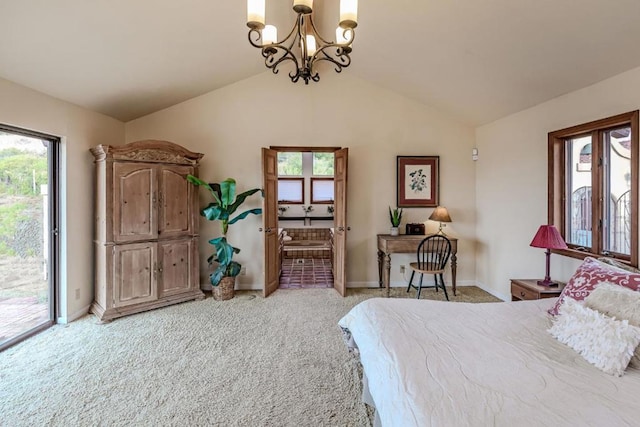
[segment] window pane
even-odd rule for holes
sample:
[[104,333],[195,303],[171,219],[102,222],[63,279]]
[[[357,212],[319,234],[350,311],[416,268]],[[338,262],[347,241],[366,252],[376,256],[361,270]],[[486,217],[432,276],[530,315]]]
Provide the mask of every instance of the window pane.
[[311,203],[326,204],[330,204],[334,202],[334,180],[325,178],[311,178]]
[[334,153],[313,153],[313,170],[312,172],[314,176],[334,176]]
[[278,172],[279,176],[299,176],[303,175],[302,162],[302,152],[278,152]]
[[304,191],[304,183],[303,178],[295,179],[297,178],[291,178],[287,179],[278,179],[278,202],[283,203],[300,204],[304,203],[304,199],[303,195]]
[[571,202],[566,204],[566,243],[591,249],[592,241],[592,205],[591,136],[566,140],[567,169],[566,173],[567,179],[567,193]]
[[604,202],[603,235],[603,250],[621,254],[630,255],[631,247],[631,154],[630,139],[631,131],[630,126],[618,129],[610,130],[603,133],[605,175],[604,180],[604,190],[605,198]]

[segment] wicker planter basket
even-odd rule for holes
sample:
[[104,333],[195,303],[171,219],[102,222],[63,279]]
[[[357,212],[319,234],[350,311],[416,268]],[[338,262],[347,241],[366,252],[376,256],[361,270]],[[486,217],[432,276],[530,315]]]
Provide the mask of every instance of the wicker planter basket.
[[214,299],[220,301],[228,300],[234,298],[235,290],[235,277],[224,276],[221,280],[218,286],[213,286],[212,294]]

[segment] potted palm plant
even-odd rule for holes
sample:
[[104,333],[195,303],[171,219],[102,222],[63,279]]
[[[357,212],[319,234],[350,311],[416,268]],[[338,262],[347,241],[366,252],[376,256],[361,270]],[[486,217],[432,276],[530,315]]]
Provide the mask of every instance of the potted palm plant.
[[202,216],[211,221],[220,221],[222,236],[209,240],[216,250],[207,260],[211,264],[216,261],[217,267],[210,275],[210,281],[213,288],[213,297],[217,300],[227,300],[234,297],[235,283],[235,278],[241,271],[241,264],[233,260],[233,255],[239,253],[240,249],[231,245],[227,240],[228,227],[251,214],[259,215],[263,212],[261,208],[250,209],[233,216],[246,198],[262,190],[258,188],[252,189],[236,195],[236,181],[230,177],[220,183],[211,185],[189,174],[186,179],[194,185],[203,187],[208,190],[214,200],[201,210]]
[[403,212],[402,208],[396,208],[392,210],[389,205],[389,216],[391,224],[390,235],[393,236],[399,236],[399,230],[398,228],[401,222],[402,218],[402,214]]

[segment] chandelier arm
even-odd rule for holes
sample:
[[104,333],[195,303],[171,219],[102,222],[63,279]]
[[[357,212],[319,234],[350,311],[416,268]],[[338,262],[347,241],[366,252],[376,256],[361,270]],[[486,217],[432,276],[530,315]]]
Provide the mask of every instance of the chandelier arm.
[[300,40],[301,55],[301,59],[304,65],[307,65],[307,55],[308,49],[306,35],[306,27],[303,35],[303,28],[305,25],[305,19],[303,14],[299,13],[297,21],[297,39]]
[[320,34],[316,28],[313,20],[311,16],[310,15],[309,19],[312,32],[315,37],[320,40],[323,44],[327,45],[329,44],[333,44],[333,42],[328,41],[323,38]]
[[309,19],[313,34],[318,39],[325,45],[344,47],[350,46],[353,42],[355,38],[355,30],[351,28],[343,28],[343,36],[348,33],[351,36],[347,39],[347,43],[339,43],[327,40],[323,38],[316,28],[313,19],[310,17]]
[[[285,46],[285,42],[286,44],[295,32],[297,28],[299,33],[300,22],[297,20],[296,22],[287,36],[280,41],[273,43],[269,45],[257,44],[262,38],[261,31],[257,29],[250,29],[248,35],[249,41],[252,46],[262,49],[270,47],[278,48],[282,48],[287,50],[291,53],[292,48],[295,41],[295,37],[292,38],[288,46]],[[252,40],[252,35],[255,35],[255,42],[253,38]]]
[[296,38],[294,35],[297,29],[299,34],[300,31],[301,19],[301,14],[299,14],[299,16],[291,30],[286,37],[276,44],[284,47],[285,42],[287,42],[290,38],[291,40],[287,48],[290,52],[295,42]]
[[[263,48],[262,54],[265,59],[265,66],[273,71],[274,75],[278,73],[278,66],[283,62],[288,61],[292,61],[297,67],[297,60],[293,52],[284,46],[278,46],[274,45]],[[281,56],[276,56],[279,52]]]
[[[262,38],[261,33],[259,30],[255,29],[250,29],[248,34],[248,38],[250,43],[253,47],[259,48],[263,48],[262,44],[258,44],[258,43]],[[252,38],[252,35],[255,35],[255,42]]]
[[[351,64],[351,59],[349,53],[340,45],[336,44],[332,44],[321,47],[316,53],[312,59],[310,63],[314,63],[321,60],[326,60],[345,68]],[[335,49],[335,52],[328,53],[327,50],[330,49]]]
[[335,65],[335,66],[334,70],[339,73],[343,70],[341,69],[348,67],[350,64],[350,57],[348,63],[342,63],[330,57],[322,57],[315,60],[317,61],[314,62],[326,61],[330,62]]
[[353,42],[355,38],[355,31],[356,30],[347,28],[348,29],[343,29],[343,36],[348,33],[350,34],[350,38],[349,38],[347,43],[338,44],[336,41],[336,45],[338,45],[344,47],[350,47]]

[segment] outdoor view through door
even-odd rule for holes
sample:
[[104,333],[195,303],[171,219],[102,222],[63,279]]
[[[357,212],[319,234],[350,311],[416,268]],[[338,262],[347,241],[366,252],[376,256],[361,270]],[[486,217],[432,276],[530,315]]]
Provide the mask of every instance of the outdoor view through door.
[[0,125],[0,350],[5,348],[54,323],[55,311],[54,285],[56,250],[55,234],[56,226],[55,175],[59,140],[53,137],[6,126]]

